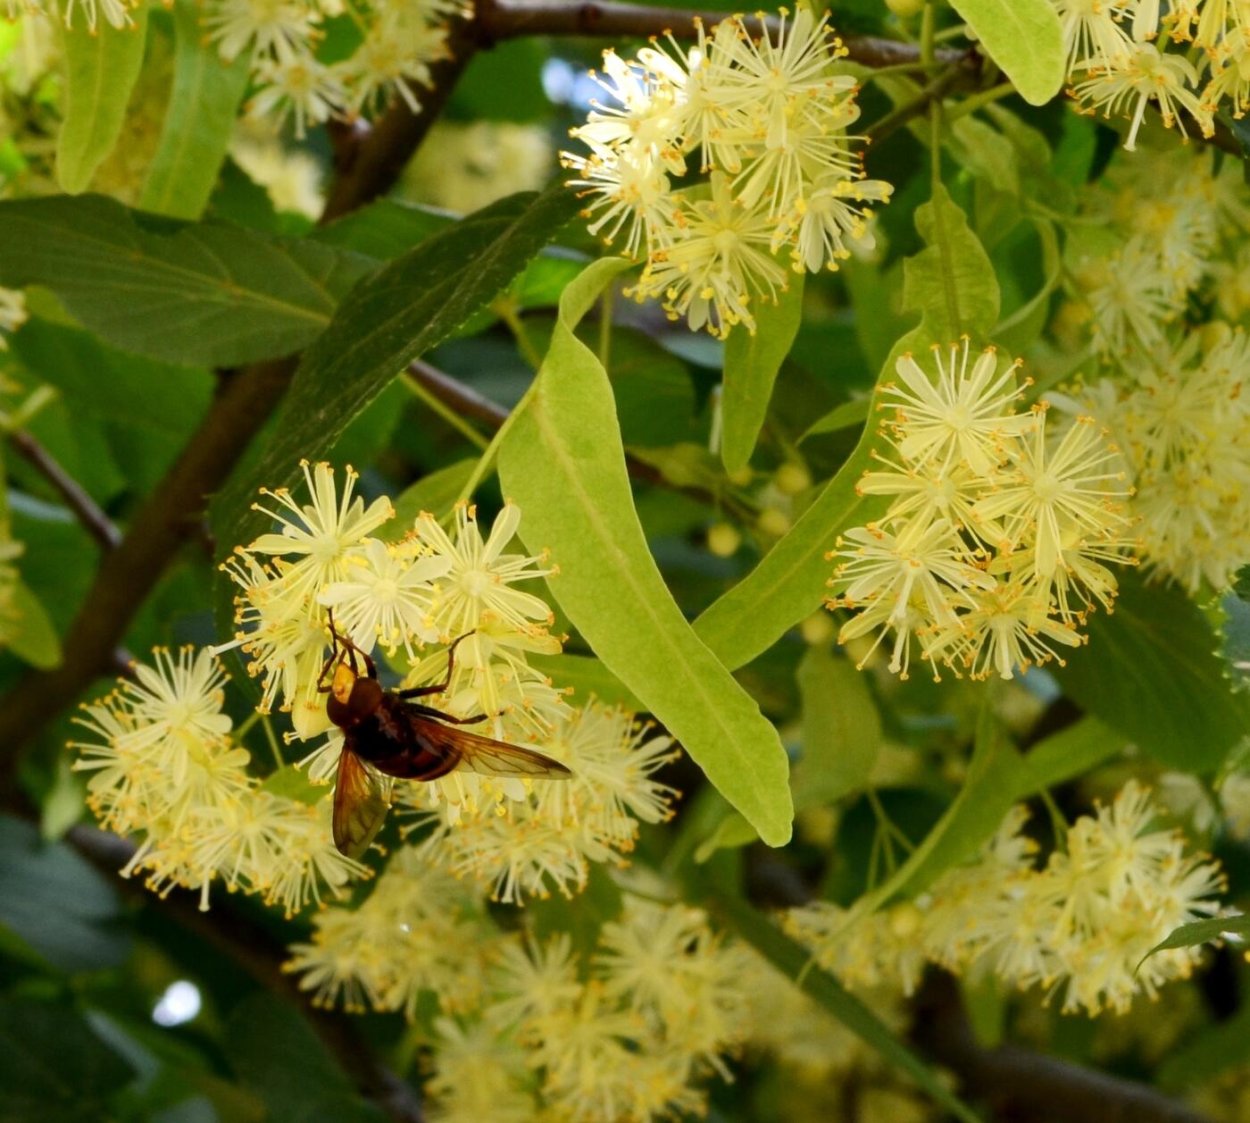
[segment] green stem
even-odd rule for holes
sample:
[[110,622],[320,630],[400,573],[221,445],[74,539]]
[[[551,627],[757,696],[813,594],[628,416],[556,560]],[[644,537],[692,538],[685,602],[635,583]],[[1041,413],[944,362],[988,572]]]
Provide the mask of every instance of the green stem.
[[411,377],[404,377],[401,382],[417,399],[480,450],[484,450],[488,444],[488,440],[463,418],[452,410],[447,405],[432,394],[418,381]]
[[946,119],[947,123],[978,110],[1013,93],[1015,88],[1009,81],[969,96],[946,112]]
[[508,297],[496,302],[492,308],[512,333],[522,356],[528,365],[536,371],[541,367],[542,358],[530,339],[514,302]]
[[528,404],[539,383],[539,377],[536,376],[520,400],[491,439],[479,458],[472,473],[462,489],[457,502],[466,502],[470,500],[477,489],[490,472],[500,448],[514,421]]
[[943,210],[945,191],[941,176],[942,131],[943,127],[941,103],[935,99],[930,105],[931,209],[933,218],[935,242],[941,264],[941,273],[947,313],[952,332],[956,337],[963,327],[956,290],[953,283],[954,263]]

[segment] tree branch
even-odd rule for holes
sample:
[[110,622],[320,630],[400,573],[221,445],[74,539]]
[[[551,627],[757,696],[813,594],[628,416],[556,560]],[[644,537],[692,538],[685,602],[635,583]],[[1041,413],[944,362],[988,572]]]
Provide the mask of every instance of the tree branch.
[[22,429],[8,433],[9,444],[48,481],[80,523],[106,552],[120,545],[121,533],[91,497],[35,437]]
[[1066,1123],[1212,1123],[1206,1116],[1144,1084],[1112,1076],[1008,1044],[989,1049],[976,1041],[964,1013],[953,980],[947,975],[931,976],[920,996],[913,1036],[927,1054],[956,1073],[967,1096],[990,1104],[993,1119],[1009,1119],[1016,1123],[1050,1123],[1061,1118]]
[[[162,913],[173,917],[183,927],[228,956],[257,983],[297,1008],[362,1094],[376,1103],[394,1123],[425,1123],[420,1099],[415,1089],[375,1058],[350,1016],[316,1008],[294,978],[282,971],[287,949],[268,932],[231,906],[229,899],[218,899],[210,912],[200,912],[197,895],[178,888],[161,901]],[[116,880],[126,893],[149,902],[156,899],[136,880],[119,878],[118,872],[133,856],[135,847],[128,840],[93,827],[79,825],[70,829],[67,840],[96,866]]]

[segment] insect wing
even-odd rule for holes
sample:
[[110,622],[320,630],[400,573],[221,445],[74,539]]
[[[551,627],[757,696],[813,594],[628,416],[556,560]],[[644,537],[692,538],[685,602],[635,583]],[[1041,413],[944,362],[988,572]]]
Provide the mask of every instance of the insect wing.
[[456,768],[491,776],[556,779],[566,778],[572,774],[565,765],[541,753],[446,725],[424,716],[414,714],[408,719],[413,723],[418,739],[428,741],[436,751],[457,758]]
[[339,851],[350,858],[358,859],[365,853],[382,826],[390,806],[389,795],[390,783],[369,767],[358,755],[345,745],[339,758],[334,795],[332,825],[334,842]]

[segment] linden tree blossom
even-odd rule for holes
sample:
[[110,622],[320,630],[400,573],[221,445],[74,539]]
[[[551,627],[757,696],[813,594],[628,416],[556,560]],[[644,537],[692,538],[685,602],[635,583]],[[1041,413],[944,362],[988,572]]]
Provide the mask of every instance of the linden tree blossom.
[[[845,50],[821,18],[800,7],[791,18],[783,9],[776,31],[753,38],[742,16],[728,17],[708,31],[699,24],[697,44],[687,50],[672,40],[643,49],[629,62],[608,50],[599,84],[612,101],[594,106],[586,124],[571,131],[589,154],[563,153],[564,164],[579,174],[569,185],[582,189],[591,231],[610,243],[621,237],[626,255],[646,258],[645,270],[630,293],[639,300],[659,299],[669,316],[722,337],[737,323],[754,332],[753,304],[774,299],[787,284],[787,265],[798,272],[836,269],[854,245],[868,245],[869,204],[889,200],[890,184],[867,180],[847,130],[859,117],[854,79],[833,70]],[[695,186],[683,182],[697,172],[710,172],[710,186]]]
[[248,770],[249,754],[231,738],[231,720],[222,710],[225,675],[211,651],[184,648],[175,654],[157,648],[152,665],[135,664],[133,680],[122,680],[113,692],[85,707],[77,721],[88,733],[70,746],[79,752],[73,769],[88,773],[88,803],[102,826],[117,833],[143,836],[123,875],[146,871],[148,886],[163,895],[176,885],[200,891],[200,908],[207,909],[211,884],[258,894],[290,915],[320,900],[323,887],[337,897],[351,878],[369,875],[368,868],[339,854],[330,840],[327,802],[315,807],[265,791]]
[[874,987],[888,981],[910,994],[925,959],[961,973],[985,969],[1019,990],[1040,984],[1050,995],[1061,994],[1063,1012],[1084,1011],[1093,1017],[1107,1008],[1122,1014],[1139,994],[1152,998],[1165,983],[1190,976],[1201,955],[1201,948],[1177,948],[1146,955],[1178,926],[1216,914],[1226,884],[1217,864],[1204,855],[1189,853],[1180,832],[1152,828],[1157,813],[1146,788],[1131,780],[1109,805],[1102,805],[1070,826],[1064,845],[1040,869],[1035,866],[1035,843],[1020,834],[1029,816],[1023,806],[1013,809],[974,863],[948,871],[921,897],[881,913],[860,915],[823,902],[790,911],[787,926],[810,947],[819,962],[852,988]]
[[[310,940],[293,946],[288,965],[318,1003],[397,1012],[432,1025],[433,1073],[426,1089],[436,1118],[457,1120],[557,1118],[590,1122],[605,1119],[660,1120],[675,1111],[700,1112],[705,1105],[700,1083],[711,1074],[728,1075],[724,1057],[746,1038],[750,1028],[748,971],[756,962],[754,955],[713,932],[704,913],[683,904],[658,904],[626,894],[622,914],[604,925],[593,952],[582,957],[566,932],[540,940],[531,934],[504,932],[465,887],[410,846],[399,853],[359,908],[329,907],[316,915]],[[439,1011],[429,1023],[417,1003],[432,997]]]
[[406,786],[399,800],[419,811],[418,822],[431,829],[421,847],[429,861],[478,882],[495,899],[514,904],[533,896],[546,897],[555,889],[568,897],[585,886],[591,863],[626,864],[623,856],[632,851],[640,824],[668,821],[677,792],[652,778],[654,772],[679,755],[669,736],[653,736],[628,712],[591,703],[559,721],[536,743],[543,753],[569,766],[573,776],[560,784],[519,785],[508,802],[496,808],[483,800],[482,777],[457,772],[432,784]]
[[1016,363],[1003,368],[991,347],[971,364],[968,338],[959,344],[933,349],[934,377],[909,354],[899,359],[896,370],[903,383],[883,386],[882,400],[895,414],[883,430],[896,458],[878,453],[879,469],[865,472],[857,487],[859,494],[892,497],[882,519],[847,531],[829,557],[841,559],[830,582],[838,591],[827,606],[857,612],[840,628],[840,643],[875,634],[869,655],[892,633],[890,670],[907,677],[913,636],[937,678],[938,663],[975,677],[1013,677],[1014,670],[1059,657],[1057,649],[1084,642],[1077,628],[1096,605],[1110,608],[1117,582],[1105,562],[1119,562],[1130,543],[1124,501],[1130,493],[1117,452],[1104,429],[1087,417],[1057,419],[1041,405],[1026,413],[1017,412]]

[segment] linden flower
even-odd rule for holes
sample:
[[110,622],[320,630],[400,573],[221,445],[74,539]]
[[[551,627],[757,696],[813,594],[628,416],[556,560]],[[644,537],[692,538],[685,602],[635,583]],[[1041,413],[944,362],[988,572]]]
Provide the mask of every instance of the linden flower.
[[[277,502],[279,510],[272,510],[259,503],[252,508],[271,516],[281,527],[280,532],[263,534],[245,548],[244,553],[276,556],[283,592],[295,598],[312,597],[329,583],[346,579],[350,575],[346,560],[348,548],[363,543],[371,532],[393,517],[394,511],[389,499],[381,498],[366,507],[363,498],[352,496],[358,474],[348,466],[341,497],[338,492],[332,467],[324,462],[311,467],[307,461],[300,462],[311,503],[300,505],[285,488],[277,491],[262,490],[262,494]],[[287,555],[296,555],[297,562],[286,561]]]
[[1187,136],[1183,119],[1178,111],[1183,109],[1197,121],[1203,136],[1212,136],[1214,127],[1211,113],[1190,88],[1197,83],[1197,71],[1187,59],[1173,54],[1163,54],[1151,42],[1136,42],[1131,49],[1115,56],[1105,70],[1090,72],[1092,76],[1077,84],[1071,92],[1077,99],[1090,105],[1089,113],[1101,111],[1106,118],[1119,113],[1135,100],[1131,123],[1124,148],[1134,152],[1136,136],[1143,119],[1147,103],[1152,99],[1157,101],[1164,125],[1170,127],[1174,124]]
[[712,199],[683,204],[681,223],[685,235],[664,250],[655,252],[636,287],[627,293],[640,300],[661,294],[670,320],[686,316],[692,330],[706,329],[723,339],[734,324],[742,323],[753,332],[755,322],[748,305],[755,296],[775,301],[777,292],[788,285],[786,271],[770,253],[773,225],[767,215],[746,207],[732,197],[729,181],[717,172],[712,175]]
[[[678,754],[669,737],[646,737],[648,730],[627,712],[591,704],[559,721],[535,747],[569,767],[573,775],[559,784],[532,784],[454,773],[439,783],[478,781],[474,789],[459,796],[425,785],[400,788],[400,798],[418,807],[428,803],[434,810],[422,812],[419,820],[435,828],[427,844],[430,859],[444,865],[458,876],[472,876],[497,899],[512,904],[533,896],[546,897],[554,890],[570,897],[585,885],[591,861],[625,865],[622,855],[632,850],[640,822],[660,822],[669,818],[676,791],[652,778],[654,773]],[[489,793],[499,793],[493,800],[483,799]]]
[[414,658],[413,641],[436,642],[440,636],[434,625],[432,611],[436,593],[433,582],[449,573],[453,563],[450,557],[430,556],[412,559],[403,551],[373,539],[363,547],[363,556],[348,559],[352,579],[331,583],[323,587],[317,597],[319,603],[334,610],[337,628],[364,651],[371,651],[377,642],[392,653],[402,646],[409,659]]
[[285,122],[288,115],[293,116],[295,137],[303,139],[307,125],[323,123],[346,104],[346,92],[340,79],[332,69],[319,62],[311,52],[302,46],[291,47],[278,39],[274,55],[261,60],[256,69],[256,79],[261,88],[248,104],[248,114],[254,117],[272,116],[279,125]]
[[340,1005],[349,1010],[402,1011],[412,1019],[421,991],[435,991],[448,1009],[473,1006],[484,972],[485,941],[492,933],[479,905],[444,871],[424,861],[413,847],[403,847],[393,858],[367,898],[357,907],[329,907],[314,914],[311,940],[291,945],[292,958],[283,968],[300,976],[299,989],[312,992],[315,1005]]
[[477,1123],[489,1119],[493,1123],[529,1123],[537,1117],[539,1110],[530,1089],[532,1082],[526,1063],[526,1054],[515,1042],[498,1034],[486,1021],[440,1017],[433,1021],[435,1033],[433,1070],[424,1088],[439,1123]]
[[255,893],[292,915],[311,901],[320,902],[322,885],[338,896],[351,877],[366,876],[369,869],[340,855],[330,842],[329,800],[313,807],[265,792],[247,770],[249,754],[230,740],[230,718],[221,712],[223,675],[211,652],[182,649],[176,659],[158,649],[154,666],[135,665],[135,679],[86,709],[78,720],[93,739],[70,744],[81,753],[73,769],[89,772],[88,803],[104,826],[120,833],[143,832],[143,838],[121,875],[147,870],[147,886],[162,895],[176,885],[200,890],[200,909],[208,909],[211,882],[220,879],[228,889]]
[[433,556],[450,562],[441,580],[434,615],[435,625],[446,642],[495,622],[518,632],[533,632],[537,621],[547,625],[554,619],[549,606],[538,596],[513,587],[516,582],[554,575],[558,570],[545,567],[545,556],[534,557],[504,552],[515,536],[522,516],[519,507],[506,502],[484,542],[476,523],[476,508],[462,502],[455,509],[454,541],[430,514],[422,513],[412,528],[416,541]]
[[315,36],[316,28],[307,6],[291,0],[214,0],[204,16],[203,21],[222,58],[229,61],[250,49],[255,55],[266,55],[284,49],[288,51],[308,51]]
[[[821,19],[801,8],[792,19],[783,9],[776,31],[753,39],[740,16],[726,17],[709,33],[698,23],[696,45],[686,50],[671,38],[640,51],[636,60],[624,61],[609,51],[604,64],[612,82],[600,82],[620,107],[595,105],[586,124],[571,131],[589,150],[589,155],[562,154],[563,163],[581,173],[569,186],[586,190],[591,231],[610,241],[623,234],[629,256],[646,255],[647,265],[632,296],[661,299],[671,319],[686,317],[693,331],[705,328],[722,338],[735,323],[753,332],[752,300],[774,299],[786,280],[776,256],[787,250],[797,271],[833,268],[848,255],[847,240],[867,242],[868,202],[888,200],[891,188],[881,181],[867,181],[847,129],[859,116],[854,78],[833,73],[833,64],[846,52]],[[702,187],[680,185],[696,149],[701,171],[711,171],[711,199]]]
[[[13,332],[25,322],[28,316],[24,291],[0,287],[0,333]],[[7,350],[8,344],[3,334],[0,334],[0,350]]]
[[1069,74],[1093,68],[1108,69],[1114,58],[1130,48],[1130,38],[1116,18],[1116,10],[1124,5],[1105,0],[1051,0],[1060,18],[1067,62],[1066,69]]
[[1125,528],[1128,521],[1119,502],[1130,495],[1117,451],[1091,417],[1078,417],[1059,440],[1047,440],[1046,410],[1035,413],[1035,425],[1031,438],[1015,444],[1012,455],[1013,470],[993,493],[978,501],[973,508],[973,519],[993,524],[1002,537],[1004,553],[1013,550],[1029,535],[1032,539],[1035,573],[1040,580],[1051,580],[1060,566],[1071,567],[1064,548],[1090,539],[1103,542]]
[[959,459],[978,475],[985,476],[1003,460],[1004,438],[1025,431],[1032,423],[1027,415],[1016,415],[1013,405],[1022,392],[1015,386],[1019,360],[996,375],[998,360],[996,349],[985,349],[968,372],[969,340],[965,335],[961,345],[950,345],[945,364],[939,345],[932,348],[937,374],[936,385],[909,353],[898,359],[895,370],[905,385],[887,384],[884,393],[894,400],[899,451],[908,462],[922,464],[933,460],[945,472]]

